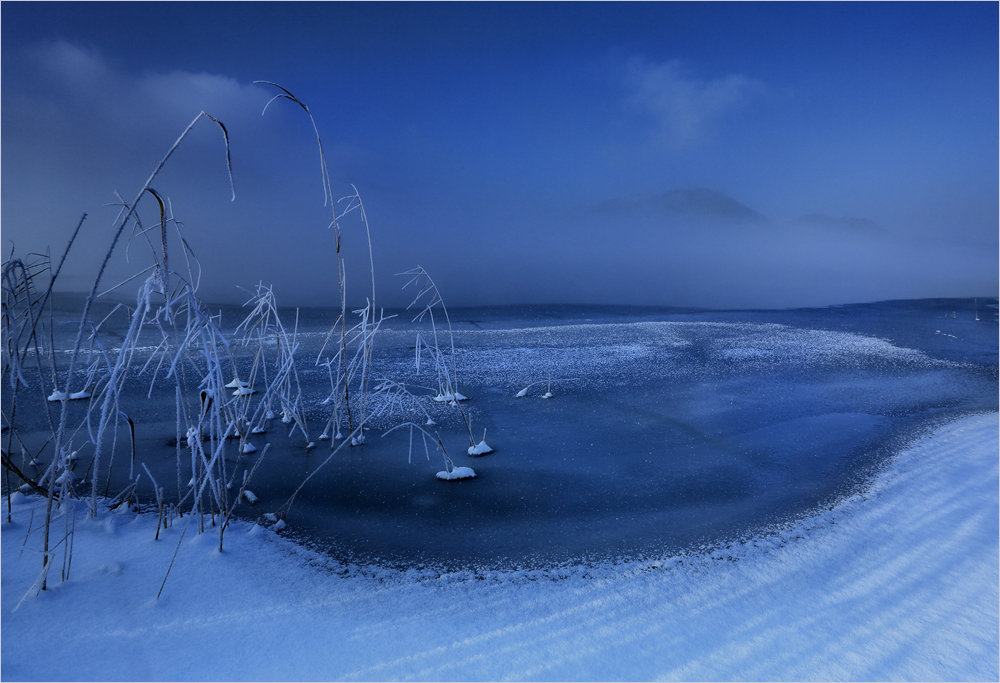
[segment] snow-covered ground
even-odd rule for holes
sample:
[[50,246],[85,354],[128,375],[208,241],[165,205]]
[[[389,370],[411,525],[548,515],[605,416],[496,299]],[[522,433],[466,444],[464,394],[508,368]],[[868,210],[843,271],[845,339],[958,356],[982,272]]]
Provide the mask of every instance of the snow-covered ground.
[[40,565],[38,528],[42,501],[17,496],[13,523],[2,526],[2,676],[4,680],[365,680],[648,679],[725,680],[998,680],[1000,630],[998,536],[998,415],[993,413],[956,420],[896,457],[868,491],[794,525],[730,547],[708,549],[697,555],[587,567],[569,566],[545,571],[441,574],[432,570],[391,571],[342,565],[244,521],[229,528],[221,555],[216,534],[185,534],[161,599],[155,598],[184,528],[179,523],[154,540],[155,518],[106,512],[95,521],[78,514],[69,581],[61,582],[57,562],[46,593],[32,590]]

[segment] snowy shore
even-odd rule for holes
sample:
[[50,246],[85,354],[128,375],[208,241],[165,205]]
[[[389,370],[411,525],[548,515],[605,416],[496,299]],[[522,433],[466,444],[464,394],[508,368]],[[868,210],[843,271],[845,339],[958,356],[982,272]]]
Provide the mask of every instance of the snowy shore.
[[40,499],[17,497],[13,523],[2,526],[2,676],[4,680],[618,680],[672,679],[689,680],[998,680],[1000,632],[998,534],[998,417],[995,413],[964,418],[944,426],[897,457],[867,492],[795,525],[745,543],[679,558],[531,572],[451,573],[414,569],[404,573],[344,566],[259,527],[240,522],[229,529],[220,555],[217,534],[185,534],[161,599],[155,598],[184,527],[176,525],[154,540],[155,517],[105,511],[97,521],[78,513],[70,579],[63,583],[54,569],[46,593],[31,590],[40,569],[40,533],[26,535],[33,508],[35,529],[44,510]]

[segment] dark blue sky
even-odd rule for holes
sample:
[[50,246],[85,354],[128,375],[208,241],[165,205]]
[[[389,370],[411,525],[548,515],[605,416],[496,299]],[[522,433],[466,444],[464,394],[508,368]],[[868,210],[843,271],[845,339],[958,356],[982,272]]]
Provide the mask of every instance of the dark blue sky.
[[[201,109],[223,120],[230,131],[237,200],[230,202],[220,134],[202,121],[153,185],[171,204],[203,266],[202,292],[208,299],[240,300],[238,287],[272,283],[284,304],[333,303],[335,267],[314,139],[307,118],[288,102],[277,102],[260,117],[272,91],[253,80],[278,81],[309,105],[321,131],[337,196],[360,190],[371,224],[379,298],[388,305],[402,302],[394,273],[423,264],[452,303],[573,302],[782,307],[910,297],[995,295],[998,285],[997,3],[359,3],[5,3],[2,11],[2,236],[5,253],[61,248],[83,211],[90,215],[69,266],[65,286],[83,289],[110,240],[116,190],[130,201],[176,137]],[[363,302],[367,256],[356,219],[343,221],[350,299]],[[136,243],[116,255],[116,277],[144,268],[149,257]]]

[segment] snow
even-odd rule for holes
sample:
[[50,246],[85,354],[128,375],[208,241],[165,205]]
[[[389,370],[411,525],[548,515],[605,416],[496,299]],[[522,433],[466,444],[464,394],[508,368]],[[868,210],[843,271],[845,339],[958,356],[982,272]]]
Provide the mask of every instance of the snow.
[[444,392],[437,395],[432,399],[436,402],[456,403],[458,401],[468,400],[467,397],[459,392]]
[[472,468],[466,467],[454,467],[451,472],[445,471],[439,471],[436,475],[437,478],[443,480],[454,480],[467,479],[476,477],[476,473]]
[[470,446],[467,451],[470,456],[479,456],[491,453],[495,450],[486,443],[485,438],[474,446]]
[[[401,571],[341,564],[258,525],[232,521],[219,554],[217,533],[196,534],[177,520],[155,540],[156,516],[104,510],[91,520],[79,504],[69,581],[60,582],[61,547],[44,593],[30,590],[40,572],[42,498],[13,495],[13,523],[2,525],[2,676],[4,680],[335,680],[615,680],[790,680],[997,680],[1000,676],[1000,555],[998,551],[998,415],[994,413],[968,416],[945,426],[894,458],[866,492],[794,524],[727,547],[706,548],[692,555],[590,566],[566,565],[545,570],[441,572],[427,567]],[[155,597],[178,544],[180,548],[159,601]]]

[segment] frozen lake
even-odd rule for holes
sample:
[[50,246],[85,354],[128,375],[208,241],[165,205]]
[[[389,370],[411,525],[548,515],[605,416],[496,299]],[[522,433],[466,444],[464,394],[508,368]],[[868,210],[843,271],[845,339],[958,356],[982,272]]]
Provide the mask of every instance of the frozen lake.
[[[456,466],[474,467],[476,479],[443,483],[434,477],[443,462],[431,447],[429,462],[417,436],[409,463],[407,430],[381,433],[407,419],[423,423],[423,413],[390,412],[373,420],[364,446],[343,449],[303,488],[287,518],[287,533],[352,561],[400,566],[525,567],[661,555],[726,542],[828,507],[862,487],[885,460],[930,428],[959,415],[997,410],[997,308],[980,302],[976,321],[971,300],[921,300],[782,311],[701,311],[677,309],[567,306],[452,310],[459,389],[471,399],[462,403],[478,440],[484,428],[495,452],[477,459],[466,455],[469,439],[457,408],[431,401],[431,390],[412,389],[433,419]],[[289,439],[287,426],[276,420],[253,443],[272,445],[250,487],[260,500],[254,510],[244,503],[237,509],[250,520],[277,509],[330,453],[328,440],[307,452],[300,434]],[[145,379],[133,376],[131,415],[137,423],[138,455],[172,496],[176,491],[176,456],[172,390],[146,398]],[[331,310],[305,309],[299,313],[300,378],[313,440],[317,438],[329,412],[320,404],[330,391],[325,369],[312,364],[334,316]],[[435,384],[432,376],[414,373],[413,345],[416,333],[428,334],[430,327],[403,314],[383,324],[375,343],[372,374],[416,386]],[[110,490],[125,483],[130,463],[118,454]],[[231,331],[246,312],[223,307],[222,326]],[[247,468],[233,446],[227,457],[232,467]],[[139,490],[150,497],[153,489],[145,475]],[[296,314],[289,310],[282,319],[289,326]],[[514,394],[536,381],[522,399]],[[552,398],[543,399],[550,377]],[[236,364],[251,362],[246,350]]]

